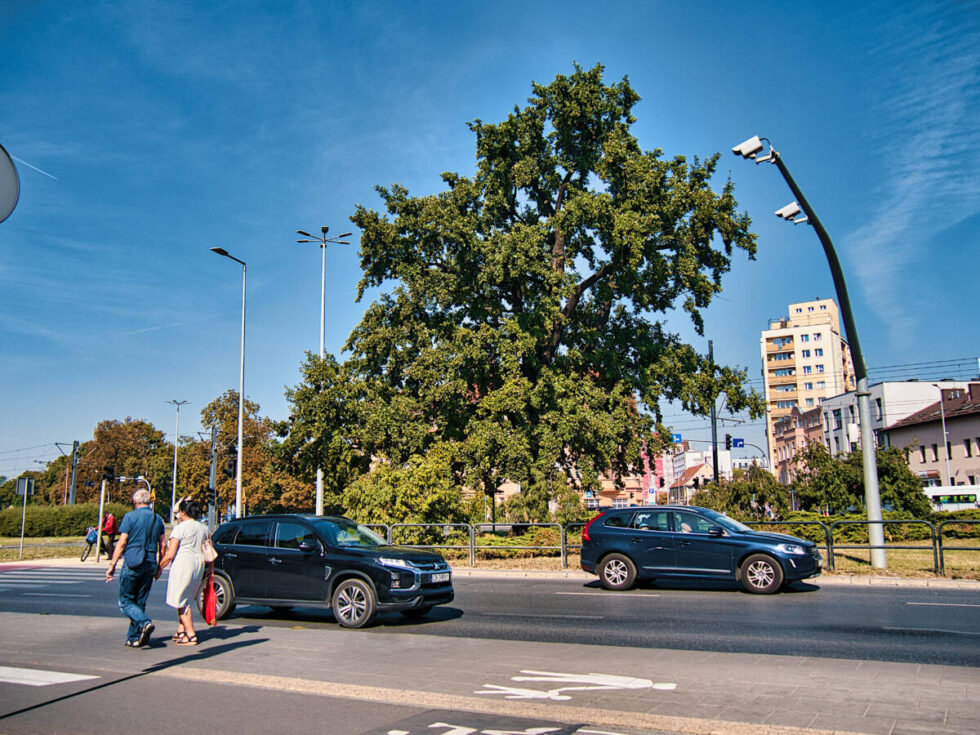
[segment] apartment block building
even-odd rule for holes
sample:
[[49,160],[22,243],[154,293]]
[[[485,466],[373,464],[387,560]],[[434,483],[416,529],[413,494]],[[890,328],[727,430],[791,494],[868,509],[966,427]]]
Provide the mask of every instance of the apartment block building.
[[839,309],[833,299],[817,299],[788,305],[788,316],[770,320],[769,328],[763,331],[760,342],[764,393],[767,404],[766,421],[767,440],[771,467],[776,471],[774,422],[790,415],[794,407],[804,413],[818,406],[822,399],[854,390],[856,386],[850,349],[841,334]]
[[[950,486],[965,485],[974,486],[980,484],[980,382],[971,382],[961,388],[942,388],[942,398],[887,427],[887,435],[891,445],[904,449],[910,469],[918,475],[926,486]],[[939,397],[939,389],[933,388],[934,396]]]
[[773,443],[774,448],[773,463],[777,480],[784,484],[792,483],[796,478],[800,469],[795,457],[812,443],[824,443],[823,426],[821,415],[821,408],[818,406],[803,412],[797,407],[792,408],[789,414],[781,417],[774,422]]
[[[939,381],[935,383],[914,380],[904,381],[885,381],[869,386],[872,428],[874,432],[875,446],[884,448],[891,445],[885,429],[931,405],[938,405],[940,390],[966,391],[968,383],[964,381]],[[821,404],[824,444],[833,456],[849,453],[860,448],[861,434],[856,392],[852,391],[824,399]]]

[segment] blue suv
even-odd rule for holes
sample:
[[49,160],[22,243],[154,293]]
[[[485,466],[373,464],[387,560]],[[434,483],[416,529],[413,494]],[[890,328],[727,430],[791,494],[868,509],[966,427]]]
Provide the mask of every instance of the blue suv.
[[658,577],[736,580],[749,592],[760,594],[775,593],[786,583],[816,576],[821,573],[822,559],[816,545],[810,541],[787,535],[757,531],[714,510],[689,506],[652,506],[609,510],[593,518],[583,529],[581,562],[582,570],[598,575],[603,586],[611,590],[629,589],[640,579],[650,580]]

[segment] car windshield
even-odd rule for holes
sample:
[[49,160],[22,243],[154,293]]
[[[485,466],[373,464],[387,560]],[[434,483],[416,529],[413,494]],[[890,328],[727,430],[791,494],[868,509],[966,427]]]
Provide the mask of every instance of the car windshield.
[[752,532],[752,529],[748,526],[721,513],[711,510],[707,510],[702,512],[704,516],[728,530],[740,532]]
[[371,548],[388,545],[387,541],[367,527],[353,522],[322,519],[314,521],[318,529],[328,540],[331,545],[341,547],[354,547]]

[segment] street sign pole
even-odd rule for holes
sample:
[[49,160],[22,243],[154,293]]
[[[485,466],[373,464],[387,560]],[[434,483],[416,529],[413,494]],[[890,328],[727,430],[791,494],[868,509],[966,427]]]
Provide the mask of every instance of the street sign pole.
[[96,563],[99,563],[101,552],[101,540],[103,524],[104,503],[106,486],[106,481],[104,476],[101,483],[99,507],[99,514],[96,547]]

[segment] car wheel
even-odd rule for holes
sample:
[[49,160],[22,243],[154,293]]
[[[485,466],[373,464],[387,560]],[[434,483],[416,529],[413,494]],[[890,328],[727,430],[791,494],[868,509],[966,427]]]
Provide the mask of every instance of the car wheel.
[[332,611],[337,621],[341,626],[349,628],[359,628],[365,626],[373,619],[376,609],[376,599],[373,591],[367,583],[359,579],[348,579],[341,582],[334,591],[332,602]]
[[[214,574],[212,578],[216,597],[216,619],[223,619],[231,615],[235,609],[236,605],[231,582],[226,578],[218,574]],[[203,588],[198,598],[198,608],[203,618],[204,614],[203,604],[204,593]]]
[[623,590],[631,588],[636,580],[636,568],[633,562],[626,556],[619,554],[610,554],[599,564],[599,575],[602,585],[608,590]]
[[763,554],[757,554],[749,557],[742,563],[740,576],[742,584],[748,592],[758,594],[771,594],[777,592],[782,585],[784,577],[780,564],[770,556]]
[[401,610],[401,614],[408,619],[420,619],[426,616],[431,611],[433,606],[422,606],[422,607],[405,610]]

